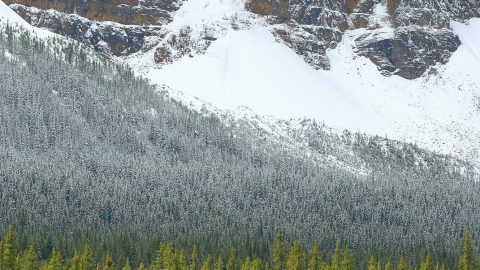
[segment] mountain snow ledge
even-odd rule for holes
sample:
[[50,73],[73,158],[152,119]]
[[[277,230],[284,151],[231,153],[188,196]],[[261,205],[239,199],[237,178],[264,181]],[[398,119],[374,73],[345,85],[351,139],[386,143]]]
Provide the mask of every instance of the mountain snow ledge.
[[[312,118],[339,129],[346,129],[384,136],[393,139],[407,141],[443,154],[450,154],[480,164],[480,18],[475,18],[465,23],[451,22],[454,32],[459,35],[462,44],[447,64],[435,66],[419,79],[409,80],[396,76],[384,77],[370,60],[357,54],[355,40],[363,34],[387,35],[392,32],[388,24],[376,30],[360,29],[346,32],[340,44],[327,52],[331,62],[331,71],[315,70],[291,49],[277,41],[262,18],[244,11],[238,0],[191,0],[186,2],[176,14],[169,28],[176,29],[188,26],[195,31],[212,31],[215,39],[204,53],[185,56],[170,64],[159,67],[152,62],[154,49],[124,58],[136,71],[156,83],[184,92],[181,96],[191,96],[212,104],[220,109],[234,112],[245,105],[259,115],[282,119]],[[233,16],[242,26],[232,27],[230,22]]]

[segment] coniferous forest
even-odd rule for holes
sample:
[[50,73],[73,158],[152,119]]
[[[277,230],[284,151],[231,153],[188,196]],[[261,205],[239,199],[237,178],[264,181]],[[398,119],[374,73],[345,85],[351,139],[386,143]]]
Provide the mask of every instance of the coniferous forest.
[[[151,246],[142,250],[146,254],[139,254],[137,249],[126,253],[112,253],[99,243],[92,242],[94,249],[88,244],[84,244],[83,248],[70,250],[69,247],[59,242],[53,245],[52,250],[38,250],[33,243],[21,248],[15,237],[13,227],[10,226],[0,244],[1,257],[0,264],[2,270],[78,270],[89,269],[154,270],[271,270],[355,270],[359,269],[376,270],[444,270],[448,268],[447,263],[442,257],[434,257],[429,250],[421,254],[418,261],[409,261],[402,256],[398,257],[378,258],[372,255],[364,258],[360,257],[351,250],[348,245],[342,245],[338,240],[332,250],[324,250],[322,246],[315,242],[308,247],[303,246],[300,241],[286,242],[282,229],[276,232],[272,245],[259,252],[253,252],[240,243],[222,246],[210,246],[203,242],[199,243],[191,242],[184,244],[177,242],[158,242],[156,246]],[[472,237],[469,230],[465,229],[463,233],[463,248],[457,258],[458,265],[454,266],[459,270],[475,270],[480,268],[480,253],[476,256],[472,244]],[[113,248],[120,246],[126,247],[123,242],[118,242]]]
[[378,138],[356,133],[348,133],[339,141],[334,142],[321,134],[316,135],[315,144],[334,157],[345,144],[374,171],[367,174],[357,174],[341,167],[327,166],[305,156],[299,156],[249,135],[248,127],[226,125],[215,115],[197,113],[168,98],[149,82],[135,76],[130,69],[110,61],[80,44],[57,37],[39,38],[13,25],[1,25],[0,31],[0,231],[5,235],[0,246],[0,270],[26,269],[71,270],[109,269],[248,270],[348,270],[352,269],[385,270],[407,270],[480,269],[475,255],[478,244],[469,234],[480,236],[480,185],[474,172],[458,165],[453,158],[436,154],[405,143],[382,140],[386,144],[378,144]]

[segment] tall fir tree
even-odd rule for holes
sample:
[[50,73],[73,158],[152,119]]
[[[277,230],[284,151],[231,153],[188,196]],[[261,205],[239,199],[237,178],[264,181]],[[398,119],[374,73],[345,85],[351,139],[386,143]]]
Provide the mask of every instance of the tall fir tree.
[[251,264],[250,270],[260,270],[260,261],[257,259],[255,259]]
[[374,256],[371,256],[369,259],[367,269],[370,270],[377,270],[377,262]]
[[334,253],[332,254],[332,258],[331,269],[334,270],[340,270],[342,258],[341,257],[342,253],[339,240],[338,242],[337,240],[335,247]]
[[18,245],[15,238],[13,226],[9,226],[7,232],[7,233],[4,239],[3,247],[2,266],[2,270],[17,270],[17,261],[18,249]]
[[353,256],[348,246],[349,245],[347,245],[344,250],[344,251],[342,255],[341,269],[344,270],[354,270],[354,265]]
[[103,264],[102,270],[112,270],[113,268],[113,262],[112,258],[110,254],[107,254],[107,255]]
[[80,261],[79,269],[82,270],[94,270],[96,269],[96,265],[93,259],[92,251],[88,245],[87,244],[84,248],[84,249],[81,256]]
[[463,253],[460,258],[459,261],[458,266],[458,270],[473,270],[473,266],[472,247],[472,241],[470,232],[468,228],[464,228],[463,239],[463,243],[464,241],[463,249]]
[[250,258],[251,257],[247,256],[242,263],[242,264],[240,268],[240,270],[250,270],[251,264]]
[[397,264],[396,270],[407,270],[408,267],[403,256],[401,257],[400,258]]
[[420,270],[434,270],[434,265],[432,256],[429,251],[424,259],[422,263],[421,262]]
[[310,251],[309,252],[309,259],[307,267],[307,270],[320,270],[321,262],[319,255],[319,245],[316,243],[314,243],[311,247]]
[[214,268],[212,269],[217,270],[223,270],[224,266],[223,260],[221,255],[219,255],[217,260],[214,265]]
[[226,270],[235,270],[236,266],[236,250],[233,246],[230,250],[229,255],[228,264],[227,262]]
[[60,251],[55,248],[54,248],[51,255],[50,259],[47,262],[42,268],[44,270],[61,270],[63,269],[61,256]]
[[178,270],[188,270],[187,262],[186,261],[185,251],[182,249],[178,254],[176,257],[177,267]]
[[283,231],[280,228],[276,233],[273,245],[272,256],[272,270],[284,270],[285,268],[285,259],[286,255],[284,235]]
[[201,267],[201,270],[211,270],[211,257],[209,254],[206,259],[204,261]]
[[162,255],[162,269],[165,270],[177,270],[175,269],[176,267],[175,256],[173,248],[173,243],[169,243],[163,248]]
[[123,270],[132,270],[130,264],[129,258],[127,258],[125,264],[122,269]]
[[295,241],[290,251],[286,264],[286,269],[289,270],[304,270],[305,266],[305,256],[302,248],[299,241]]
[[192,252],[191,259],[190,270],[197,270],[198,258],[198,253],[197,246],[194,246]]
[[[38,270],[39,267],[37,255],[35,250],[33,246],[31,244],[26,251],[25,251],[23,256],[22,257],[20,270]],[[79,269],[75,269],[73,270],[77,270]]]

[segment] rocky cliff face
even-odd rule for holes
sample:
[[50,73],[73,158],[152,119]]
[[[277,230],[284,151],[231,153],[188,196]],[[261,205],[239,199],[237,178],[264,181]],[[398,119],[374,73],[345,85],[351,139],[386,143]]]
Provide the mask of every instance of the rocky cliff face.
[[[356,50],[359,55],[369,58],[385,76],[398,75],[408,79],[414,79],[420,77],[434,65],[447,62],[451,54],[456,51],[460,43],[459,39],[450,29],[449,20],[466,20],[470,18],[480,16],[480,0],[334,0],[244,0],[245,10],[258,15],[254,20],[261,18],[278,41],[291,48],[315,69],[330,69],[330,61],[326,54],[328,48],[334,48],[342,39],[343,33],[348,30],[363,29],[363,34],[356,39]],[[153,63],[160,65],[168,64],[186,55],[202,54],[216,39],[216,34],[210,35],[207,30],[194,33],[188,26],[174,32],[166,26],[173,20],[173,16],[185,0],[111,0],[107,1],[29,0],[4,0],[18,13],[30,23],[90,44],[97,50],[113,56],[122,56],[154,49]],[[214,31],[221,29],[217,25],[213,25]],[[231,28],[238,27],[231,21]]]
[[63,13],[74,14],[84,17],[90,20],[101,21],[111,21],[129,25],[161,25],[171,21],[171,17],[170,13],[177,10],[181,4],[183,0],[162,0],[158,1],[154,0],[105,0],[101,1],[89,0],[52,0],[5,0],[5,4],[17,4],[28,7],[35,7],[44,10],[52,9]]
[[[332,47],[341,39],[341,33],[347,30],[365,28],[366,33],[357,39],[357,49],[359,54],[372,60],[384,75],[398,75],[408,79],[414,79],[420,77],[433,65],[447,62],[452,52],[456,51],[461,41],[450,29],[449,23],[451,19],[463,21],[473,17],[480,16],[480,1],[476,0],[457,1],[453,0],[427,1],[422,0],[290,0],[288,6],[291,15],[288,19],[288,26],[297,31],[278,31],[277,23],[272,23],[274,32],[281,41],[301,55],[317,69],[329,69],[329,60],[325,55],[325,48]],[[281,23],[285,21],[285,8],[280,10],[275,8],[265,9],[264,6],[275,6],[272,2],[277,2],[276,7],[284,1],[276,0],[248,0],[246,6],[251,12],[281,18]],[[321,29],[319,36],[312,33],[312,29]],[[275,22],[279,20],[269,20]]]

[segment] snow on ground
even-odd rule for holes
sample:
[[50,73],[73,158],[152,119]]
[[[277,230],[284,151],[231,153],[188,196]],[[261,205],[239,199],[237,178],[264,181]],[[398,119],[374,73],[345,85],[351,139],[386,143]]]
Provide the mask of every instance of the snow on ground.
[[[362,29],[347,32],[339,45],[328,52],[332,69],[328,71],[316,71],[291,49],[277,42],[263,21],[244,11],[241,0],[187,0],[175,15],[172,23],[167,26],[171,31],[176,31],[188,24],[194,31],[203,31],[207,28],[218,32],[218,38],[207,50],[205,54],[184,57],[172,64],[160,68],[153,63],[154,49],[125,58],[133,68],[156,83],[185,92],[174,96],[191,100],[196,97],[223,110],[242,111],[245,106],[267,119],[312,118],[336,128],[344,128],[411,142],[438,152],[474,160],[480,165],[480,91],[480,19],[471,19],[468,24],[452,22],[453,28],[463,43],[447,64],[435,67],[435,72],[415,80],[407,80],[397,76],[384,77],[368,59],[356,55],[354,39],[363,34],[388,35],[392,30],[385,16],[386,9],[382,4],[375,7],[378,23],[385,27],[373,31]],[[27,27],[40,34],[47,35],[47,31],[31,27],[0,0],[0,21],[12,21]],[[232,29],[232,18],[244,23],[246,27]]]
[[24,28],[32,31],[38,35],[36,36],[42,37],[46,37],[53,36],[54,34],[46,30],[34,27],[29,24],[22,18],[5,4],[4,2],[0,0],[0,23],[12,23]]
[[[153,63],[153,50],[142,55],[137,55],[126,59],[131,65],[155,83],[163,84],[210,103],[222,109],[235,110],[245,105],[259,114],[282,119],[299,118],[314,118],[331,126],[386,136],[390,138],[415,142],[419,145],[443,153],[452,154],[464,158],[473,158],[480,163],[480,72],[480,19],[472,19],[469,24],[452,23],[454,29],[459,35],[463,43],[448,64],[436,67],[433,73],[414,80],[407,80],[398,76],[384,77],[368,59],[356,55],[354,51],[356,37],[366,33],[385,35],[391,34],[391,28],[384,15],[385,7],[379,4],[375,9],[380,23],[385,26],[374,33],[364,29],[347,32],[339,46],[328,52],[332,67],[330,71],[314,70],[289,48],[277,42],[266,26],[257,20],[251,19],[252,25],[239,31],[224,26],[222,35],[208,48],[205,54],[192,57],[186,56],[172,64],[158,68]],[[239,0],[188,0],[178,12],[169,27],[174,30],[185,24],[200,30],[205,25],[226,25],[230,16],[247,17]]]

